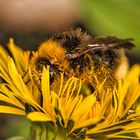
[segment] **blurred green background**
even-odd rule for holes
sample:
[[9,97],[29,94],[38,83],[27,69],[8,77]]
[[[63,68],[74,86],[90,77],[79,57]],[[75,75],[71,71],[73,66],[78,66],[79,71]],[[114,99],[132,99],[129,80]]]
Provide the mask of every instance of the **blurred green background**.
[[140,0],[82,0],[80,5],[81,7],[81,14],[82,14],[84,18],[84,22],[87,28],[92,32],[98,35],[105,35],[105,36],[109,35],[113,35],[118,36],[124,38],[133,38],[137,47],[136,46],[132,53],[137,53],[135,54],[139,55],[140,49],[140,41],[139,37],[140,31]]
[[[49,35],[54,33],[57,31],[62,30],[68,27],[80,27],[87,31],[94,36],[104,36],[113,35],[118,37],[127,38],[133,38],[136,46],[133,50],[128,52],[129,59],[131,64],[140,63],[140,41],[139,37],[140,29],[140,0],[58,0],[60,1],[54,0],[51,1],[47,0],[39,0],[41,1],[34,0],[22,1],[16,0],[12,1],[4,0],[0,0],[0,42],[4,47],[7,44],[9,37],[13,37],[17,45],[21,46],[24,49],[36,50],[39,45],[42,41],[46,40]],[[28,135],[29,126],[29,122],[23,117],[19,116],[19,117],[8,115],[0,114],[0,140],[4,140],[9,137],[17,135],[26,136]]]

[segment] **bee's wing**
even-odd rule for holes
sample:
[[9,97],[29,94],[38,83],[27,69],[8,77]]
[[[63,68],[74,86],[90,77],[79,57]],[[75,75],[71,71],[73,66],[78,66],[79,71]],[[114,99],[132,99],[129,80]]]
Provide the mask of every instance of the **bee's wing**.
[[83,45],[70,52],[66,53],[66,57],[69,59],[74,59],[80,57],[80,56],[89,52],[95,50],[103,48],[103,47],[98,44],[90,44],[86,45]]
[[121,39],[114,36],[108,36],[106,37],[94,38],[93,42],[91,43],[95,44],[99,44],[97,45],[108,48],[121,48],[128,49],[132,49],[135,45],[131,42],[134,40],[130,38],[126,39]]
[[119,48],[130,49],[134,47],[135,45],[132,43],[133,39],[120,39],[116,37],[112,36],[107,36],[109,37],[101,38],[94,38],[93,41],[89,44],[83,44],[83,45],[78,47],[72,51],[66,54],[67,58],[70,59],[74,59],[81,56],[81,55],[89,52],[95,50],[102,49],[117,48],[115,49]]

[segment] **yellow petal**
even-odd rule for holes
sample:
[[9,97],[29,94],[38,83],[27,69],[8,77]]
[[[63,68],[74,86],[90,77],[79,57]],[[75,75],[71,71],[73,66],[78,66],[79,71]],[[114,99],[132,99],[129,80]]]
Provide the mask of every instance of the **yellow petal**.
[[32,112],[28,114],[27,117],[29,120],[34,121],[41,121],[45,122],[48,121],[52,121],[52,119],[47,115],[41,112]]
[[113,139],[117,139],[117,140],[121,139],[126,140],[140,140],[140,138],[133,137],[129,136],[125,136],[117,135],[118,136],[114,135],[108,135],[107,138]]
[[49,71],[49,67],[46,68],[48,69],[44,68],[43,70],[41,83],[42,85],[42,89],[43,103],[43,108],[49,113],[53,112],[52,111],[50,99],[50,84]]
[[12,114],[21,115],[25,115],[25,111],[17,108],[6,106],[0,105],[0,113],[5,113]]
[[75,120],[77,120],[82,117],[82,116],[87,114],[91,109],[95,102],[96,98],[93,94],[91,95],[90,95],[83,100],[75,109],[72,115],[72,119]]
[[2,94],[0,94],[0,100],[5,102],[10,103],[14,105],[16,105],[11,99],[6,96]]
[[17,47],[14,43],[14,41],[11,37],[8,44],[8,47],[12,55],[12,57],[13,57],[16,64],[16,66],[19,72],[22,74],[23,68],[24,68],[26,63],[24,63],[23,54],[23,50],[19,47]]
[[88,120],[88,119],[82,122],[80,122],[76,123],[76,124],[72,130],[70,131],[74,131],[76,129],[83,128],[81,127],[86,128],[90,127],[91,129],[92,125],[94,128],[97,124],[98,123],[104,119],[100,117],[99,118],[95,118],[91,119]]
[[24,109],[23,104],[17,100],[17,99],[14,95],[14,94],[7,86],[7,84],[1,84],[0,86],[0,90],[2,94],[0,94],[0,100],[2,100],[8,103],[10,103],[14,105],[19,107],[20,108]]

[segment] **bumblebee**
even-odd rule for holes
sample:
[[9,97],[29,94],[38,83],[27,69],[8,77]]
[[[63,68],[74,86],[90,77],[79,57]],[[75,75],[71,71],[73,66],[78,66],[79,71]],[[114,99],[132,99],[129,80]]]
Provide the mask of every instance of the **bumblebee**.
[[74,29],[70,28],[63,32],[54,34],[45,42],[41,45],[37,52],[35,52],[32,58],[31,63],[31,69],[34,81],[38,85],[40,85],[40,80],[42,73],[43,67],[49,65],[50,67],[50,79],[51,85],[57,85],[60,77],[60,73],[64,73],[65,78],[69,78],[70,76],[74,76],[79,78],[86,82],[92,83],[92,87],[97,88],[96,84],[101,84],[105,79],[105,88],[111,88],[115,84],[118,79],[122,79],[124,78],[128,68],[128,60],[125,54],[125,49],[130,49],[135,46],[132,42],[132,39],[121,39],[114,36],[100,37],[93,37],[86,32],[82,31],[80,28]]

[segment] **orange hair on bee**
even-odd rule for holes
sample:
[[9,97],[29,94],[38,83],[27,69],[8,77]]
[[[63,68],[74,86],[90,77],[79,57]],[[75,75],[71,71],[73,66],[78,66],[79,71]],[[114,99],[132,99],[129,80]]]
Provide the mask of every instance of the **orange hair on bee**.
[[52,64],[59,65],[59,66],[65,68],[63,69],[67,69],[69,68],[69,64],[67,59],[66,58],[66,54],[65,56],[66,50],[62,47],[61,46],[58,42],[57,42],[50,40],[49,40],[45,42],[40,46],[39,51],[39,56],[44,57],[49,59]]

